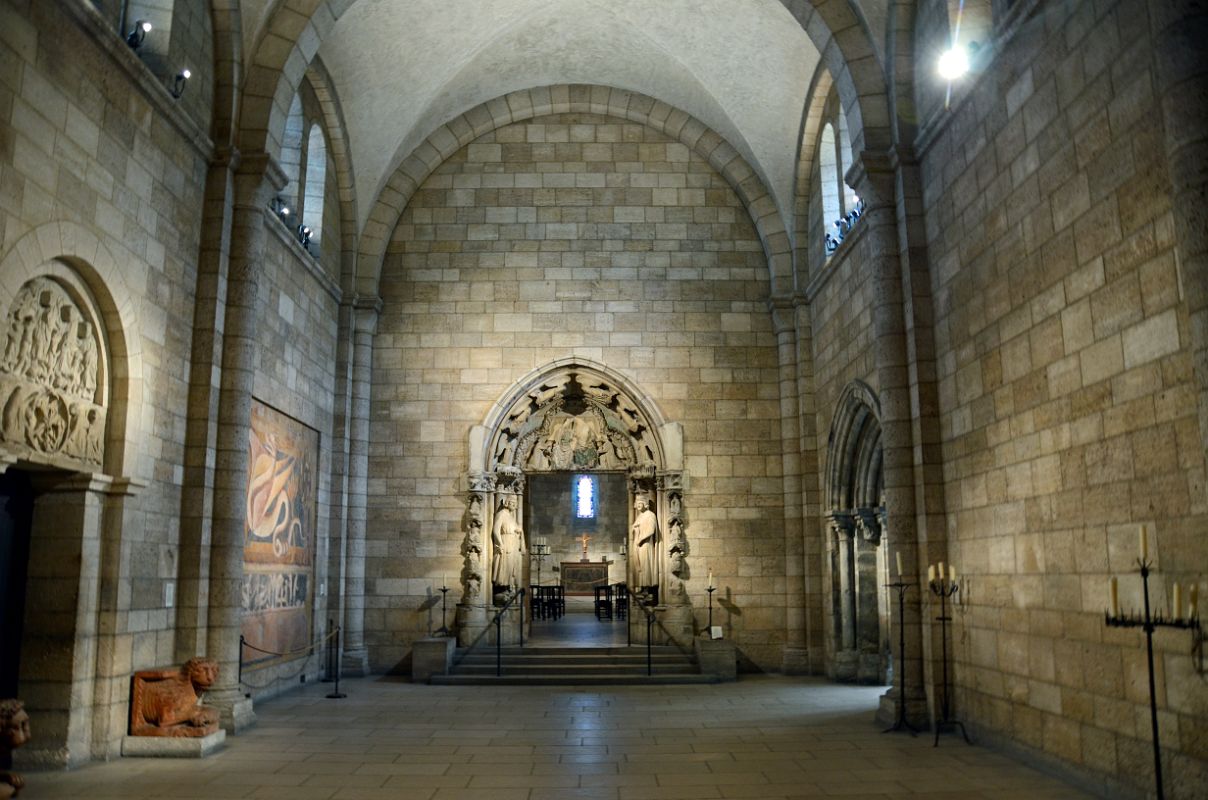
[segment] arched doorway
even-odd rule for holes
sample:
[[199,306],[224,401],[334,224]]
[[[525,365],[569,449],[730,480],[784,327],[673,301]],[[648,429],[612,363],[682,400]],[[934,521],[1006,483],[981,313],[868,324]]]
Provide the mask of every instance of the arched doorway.
[[[692,614],[682,582],[688,576],[682,435],[679,425],[666,422],[652,400],[625,378],[602,365],[581,358],[556,361],[520,380],[492,409],[483,425],[471,429],[461,583],[463,594],[457,614],[459,644],[473,643],[515,590],[531,585],[533,577],[530,559],[533,531],[519,533],[522,556],[518,561],[509,529],[521,520],[532,519],[525,509],[528,479],[539,474],[623,475],[625,484],[625,562],[622,574],[629,589],[656,604],[664,635],[687,641],[692,637]],[[516,624],[502,627],[505,643],[518,637]]]
[[884,475],[879,403],[871,388],[856,380],[847,386],[840,398],[829,435],[826,478],[827,538],[831,608],[830,671],[835,679],[870,684],[890,683],[889,611],[884,587],[888,582],[887,548],[883,544],[883,532],[887,529],[884,496]]

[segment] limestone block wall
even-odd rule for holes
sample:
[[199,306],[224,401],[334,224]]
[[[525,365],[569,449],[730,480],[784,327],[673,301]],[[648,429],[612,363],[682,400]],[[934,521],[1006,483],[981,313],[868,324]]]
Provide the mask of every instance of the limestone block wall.
[[[814,372],[815,419],[817,463],[812,468],[817,476],[819,493],[825,498],[825,479],[831,429],[840,397],[845,387],[854,380],[863,381],[875,391],[878,387],[872,347],[872,288],[868,270],[864,268],[867,250],[862,228],[858,222],[839,250],[825,263],[811,285],[816,292],[809,301],[813,336],[811,341]],[[815,572],[811,577],[819,585],[825,651],[829,660],[836,648],[837,637],[830,558],[834,545],[828,533],[825,514],[829,509],[824,498],[820,516],[811,522],[805,534],[820,541],[820,559],[806,566]],[[833,668],[828,659],[827,672]]]
[[[1172,243],[1172,225],[1145,3],[1044,5],[1025,36],[1009,44],[966,96],[957,95],[950,117],[924,149],[922,168],[936,312],[936,342],[951,560],[966,577],[954,633],[958,714],[985,730],[1080,767],[1143,788],[1152,776],[1144,642],[1139,631],[1104,628],[1109,575],[1119,575],[1121,604],[1140,607],[1137,525],[1149,524],[1158,574],[1152,585],[1156,608],[1167,610],[1172,581],[1203,583],[1208,554],[1205,525],[1204,464],[1197,423],[1188,325]],[[1156,637],[1161,740],[1179,796],[1208,780],[1208,753],[1203,735],[1208,685],[1192,668],[1190,636],[1171,634]]]
[[[77,653],[98,646],[96,687],[73,687],[97,703],[97,714],[106,716],[91,744],[102,751],[122,731],[129,671],[172,662],[174,612],[165,607],[165,585],[176,580],[186,400],[199,228],[197,224],[208,156],[204,135],[188,114],[171,105],[167,93],[110,28],[90,26],[87,15],[53,2],[0,3],[0,257],[7,265],[0,281],[15,279],[8,265],[27,259],[67,257],[90,267],[110,265],[104,293],[140,327],[126,332],[136,363],[114,365],[116,374],[136,377],[117,391],[136,397],[142,408],[127,436],[131,454],[122,470],[147,487],[122,503],[103,544],[96,594],[80,594],[81,619],[95,621],[98,613],[105,614],[101,630],[80,630]],[[88,741],[73,733],[70,751],[30,756],[35,762],[45,755],[49,764],[88,759]],[[40,734],[44,747],[53,748],[57,734],[48,722]],[[207,43],[198,58],[210,61]],[[208,107],[196,111],[208,119]]]
[[[327,633],[330,602],[326,593],[332,548],[339,548],[330,538],[336,355],[340,293],[322,265],[298,245],[291,232],[272,217],[265,219],[272,232],[267,238],[265,257],[265,279],[260,289],[261,316],[258,323],[259,346],[257,350],[254,397],[319,432],[319,451],[316,520],[312,553],[314,559],[311,602],[312,616],[312,642]],[[257,697],[272,695],[294,686],[300,673],[312,679],[323,666],[323,650],[278,664],[245,672],[246,685]]]
[[779,667],[784,639],[784,577],[784,570],[776,350],[767,309],[768,271],[753,225],[726,181],[684,146],[640,125],[590,115],[558,115],[503,127],[469,144],[441,166],[415,195],[393,235],[381,282],[383,309],[374,348],[367,556],[366,637],[373,669],[394,668],[433,621],[424,609],[441,574],[458,574],[464,509],[459,489],[467,463],[467,434],[520,377],[551,360],[580,353],[623,373],[649,393],[668,419],[682,423],[690,486],[685,498],[693,575],[689,588],[693,605],[703,608],[706,566],[713,566],[723,599],[736,610],[720,619],[754,665]]

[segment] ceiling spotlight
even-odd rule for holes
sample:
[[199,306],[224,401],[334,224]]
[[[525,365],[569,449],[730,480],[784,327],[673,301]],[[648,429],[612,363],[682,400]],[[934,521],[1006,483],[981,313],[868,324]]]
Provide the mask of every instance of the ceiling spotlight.
[[170,90],[172,95],[175,99],[179,99],[183,93],[187,82],[191,77],[191,71],[188,69],[184,69],[175,76],[172,89]]
[[938,69],[940,76],[949,81],[958,79],[968,72],[969,67],[968,54],[965,47],[957,45],[941,55],[938,64]]
[[152,29],[152,24],[144,20],[138,20],[126,38],[127,44],[133,49],[137,50],[143,43],[146,36]]

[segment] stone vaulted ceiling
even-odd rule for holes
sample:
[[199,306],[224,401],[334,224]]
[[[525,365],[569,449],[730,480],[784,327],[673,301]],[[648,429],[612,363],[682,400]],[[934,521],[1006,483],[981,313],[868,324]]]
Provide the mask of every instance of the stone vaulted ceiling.
[[[426,0],[357,0],[341,17],[318,51],[336,86],[346,120],[362,226],[376,196],[395,167],[438,126],[466,110],[511,91],[563,82],[608,85],[644,93],[688,112],[725,137],[763,177],[786,220],[791,216],[794,168],[804,98],[819,57],[816,48],[779,0]],[[245,32],[259,28],[264,2],[249,0],[244,4]]]

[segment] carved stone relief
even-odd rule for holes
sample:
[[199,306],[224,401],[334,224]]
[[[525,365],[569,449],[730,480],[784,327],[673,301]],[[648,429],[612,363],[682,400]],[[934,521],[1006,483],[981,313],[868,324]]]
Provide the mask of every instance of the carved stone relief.
[[0,359],[0,442],[28,449],[31,456],[64,456],[99,469],[102,461],[106,411],[97,388],[104,375],[98,334],[89,316],[85,314],[62,286],[50,278],[40,277],[27,282],[17,293],[6,319],[6,337]]
[[604,379],[579,374],[572,372],[545,381],[517,401],[504,418],[491,452],[495,464],[535,472],[559,470],[623,470],[654,461],[657,452],[650,425],[630,399]]

